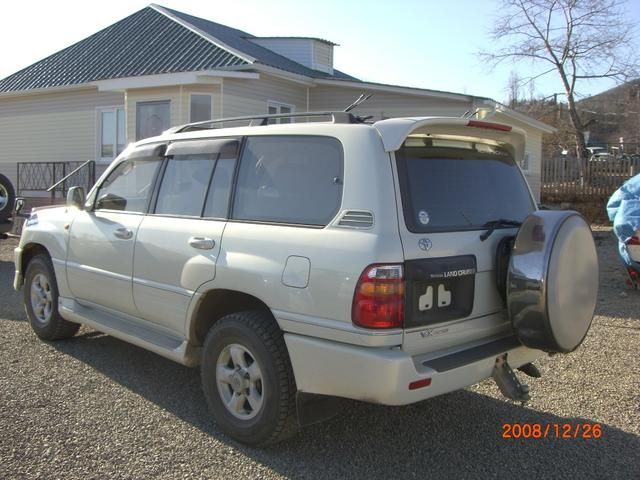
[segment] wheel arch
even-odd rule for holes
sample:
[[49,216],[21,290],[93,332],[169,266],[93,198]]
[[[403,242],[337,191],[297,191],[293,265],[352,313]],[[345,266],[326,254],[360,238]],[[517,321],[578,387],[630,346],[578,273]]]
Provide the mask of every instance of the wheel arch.
[[225,289],[213,289],[203,293],[194,308],[187,327],[187,332],[190,342],[197,345],[203,345],[209,330],[219,319],[229,314],[244,311],[263,311],[276,321],[271,309],[260,299],[254,296],[240,291]]
[[20,262],[20,270],[24,276],[24,274],[29,263],[32,259],[38,255],[43,254],[47,256],[51,261],[51,254],[45,246],[40,243],[34,242],[30,242],[22,247],[22,252]]

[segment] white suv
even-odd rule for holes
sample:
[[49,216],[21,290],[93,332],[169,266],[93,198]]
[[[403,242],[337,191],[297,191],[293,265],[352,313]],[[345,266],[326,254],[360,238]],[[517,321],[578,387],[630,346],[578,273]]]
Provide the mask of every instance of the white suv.
[[399,118],[368,124],[353,115],[341,112],[287,116],[301,121],[277,124],[285,115],[249,119],[252,125],[228,128],[218,121],[183,126],[131,146],[110,166],[85,198],[80,187],[70,190],[67,206],[36,209],[25,225],[15,256],[15,289],[24,288],[25,307],[34,332],[46,341],[72,337],[82,323],[188,366],[200,365],[205,396],[220,428],[242,442],[263,445],[284,439],[323,414],[313,401],[341,397],[390,405],[410,404],[493,377],[507,397],[524,402],[529,395],[511,368],[536,376],[540,372],[530,363],[545,352],[570,352],[579,346],[589,329],[595,305],[598,278],[596,252],[589,225],[575,212],[538,211],[518,164],[524,155],[525,133],[510,126],[460,118]]

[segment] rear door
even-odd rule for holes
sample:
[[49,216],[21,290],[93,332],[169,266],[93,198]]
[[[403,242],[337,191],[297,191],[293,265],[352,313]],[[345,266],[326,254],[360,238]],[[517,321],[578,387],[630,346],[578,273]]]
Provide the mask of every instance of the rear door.
[[237,159],[239,141],[235,139],[220,139],[216,140],[176,142],[170,145],[166,153],[167,159],[154,203],[149,214],[142,220],[137,237],[133,265],[133,294],[136,306],[143,318],[177,334],[183,334],[187,309],[192,297],[199,286],[214,278],[228,211],[230,188]]
[[510,151],[495,142],[482,143],[482,139],[450,136],[439,137],[408,137],[401,148],[394,154],[399,187],[400,231],[405,257],[406,299],[404,348],[413,353],[423,353],[481,341],[508,333],[510,326],[504,311],[504,303],[496,285],[496,251],[501,238],[516,234],[517,226],[499,225],[483,240],[480,235],[488,233],[490,223],[500,220],[520,222],[536,208],[528,187]]

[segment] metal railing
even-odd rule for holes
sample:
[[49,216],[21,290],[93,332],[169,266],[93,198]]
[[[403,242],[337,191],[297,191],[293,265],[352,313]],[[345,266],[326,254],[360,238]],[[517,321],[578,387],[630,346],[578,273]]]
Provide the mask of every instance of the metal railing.
[[95,162],[91,160],[84,162],[17,162],[17,195],[27,197],[29,192],[49,192],[51,196],[51,202],[55,201],[57,194],[61,193],[61,198],[65,198],[68,189],[74,186],[82,186],[88,191],[95,182]]

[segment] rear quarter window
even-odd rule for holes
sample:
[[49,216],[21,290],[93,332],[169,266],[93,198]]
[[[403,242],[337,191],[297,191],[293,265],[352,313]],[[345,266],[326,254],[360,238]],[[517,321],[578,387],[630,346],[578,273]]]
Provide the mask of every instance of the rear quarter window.
[[481,229],[487,222],[499,219],[522,221],[535,207],[525,180],[510,154],[505,150],[493,149],[489,152],[472,149],[441,147],[414,147],[406,145],[396,152],[396,157],[405,222],[408,229],[413,232],[431,232]]
[[339,210],[342,193],[343,158],[342,146],[336,138],[312,136],[261,136],[247,138],[240,163],[232,214],[232,218],[239,220],[321,226],[326,226]]

